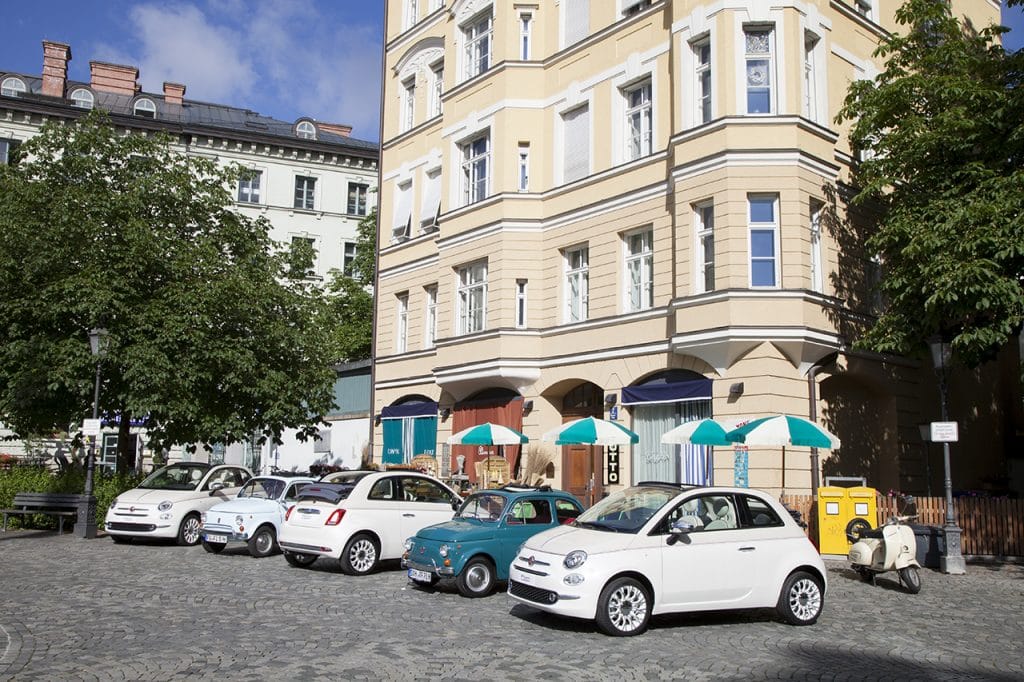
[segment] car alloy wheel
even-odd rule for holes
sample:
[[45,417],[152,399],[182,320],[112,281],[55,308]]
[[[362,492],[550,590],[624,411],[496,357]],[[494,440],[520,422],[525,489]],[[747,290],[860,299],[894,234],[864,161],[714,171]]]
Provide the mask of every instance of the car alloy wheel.
[[481,556],[471,560],[459,575],[457,583],[460,592],[463,596],[472,598],[488,596],[493,591],[495,583],[495,570],[489,561]]
[[789,576],[784,584],[777,608],[780,616],[789,623],[793,625],[810,625],[816,622],[822,610],[824,600],[820,581],[810,574],[803,571],[797,571]]
[[342,554],[341,561],[341,567],[344,572],[350,575],[362,575],[370,573],[376,566],[378,559],[378,548],[376,543],[369,535],[359,534],[352,538],[347,544]]
[[273,529],[269,527],[261,527],[252,538],[248,541],[248,548],[251,555],[255,557],[265,557],[276,551],[276,546],[275,535]]
[[195,514],[189,514],[184,519],[181,524],[178,535],[178,545],[193,546],[199,543],[201,538],[201,521],[199,516]]
[[631,578],[618,578],[605,587],[600,596],[597,617],[597,624],[605,633],[615,636],[630,636],[640,634],[646,630],[650,618],[651,606],[647,591],[641,583]]

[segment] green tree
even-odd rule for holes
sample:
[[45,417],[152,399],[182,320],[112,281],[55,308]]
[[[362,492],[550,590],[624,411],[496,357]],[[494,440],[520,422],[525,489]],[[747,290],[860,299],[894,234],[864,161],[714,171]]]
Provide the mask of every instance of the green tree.
[[[242,441],[257,431],[274,440],[288,427],[310,436],[333,401],[334,312],[320,291],[295,274],[295,255],[270,240],[267,221],[246,218],[234,210],[230,190],[239,171],[218,167],[213,160],[177,152],[170,139],[115,131],[102,113],[94,112],[78,124],[49,123],[20,149],[20,162],[0,170],[0,419],[21,434],[53,432],[91,413],[95,361],[90,352],[87,334],[95,326],[109,330],[108,346],[102,358],[101,415],[122,417],[120,445],[127,446],[129,419],[143,420],[153,446]],[[124,447],[117,464],[122,471],[133,468],[135,456]]]
[[933,334],[944,335],[964,362],[973,367],[989,358],[1020,331],[1024,309],[1024,128],[1024,93],[1020,87],[1024,66],[1022,52],[1007,53],[1000,44],[1001,27],[978,28],[951,15],[947,3],[936,0],[907,0],[895,14],[901,30],[883,39],[875,54],[885,60],[885,70],[874,80],[853,82],[837,120],[852,122],[851,145],[865,155],[855,174],[857,193],[853,202],[879,210],[880,219],[867,240],[867,249],[881,257],[884,267],[881,287],[887,306],[877,323],[858,343],[879,352],[911,353]]
[[375,206],[359,225],[354,261],[345,272],[335,271],[329,286],[330,300],[334,315],[338,322],[334,329],[334,338],[337,358],[345,360],[359,360],[371,357],[372,347],[374,304],[372,290],[374,283],[376,266],[377,212]]

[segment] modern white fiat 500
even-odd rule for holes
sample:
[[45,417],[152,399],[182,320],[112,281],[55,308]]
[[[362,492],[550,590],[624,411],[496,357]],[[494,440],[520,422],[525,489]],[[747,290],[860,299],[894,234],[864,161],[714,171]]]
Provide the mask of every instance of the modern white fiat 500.
[[105,520],[105,529],[115,542],[126,542],[135,537],[177,538],[178,544],[195,545],[201,541],[201,513],[235,496],[242,485],[253,476],[246,467],[231,465],[214,466],[200,462],[180,462],[157,469],[143,480],[137,487],[120,494],[109,507]]
[[400,558],[404,551],[404,542],[424,527],[450,520],[461,503],[460,497],[450,488],[435,478],[411,471],[392,471],[363,474],[355,481],[320,482],[306,486],[299,493],[297,502],[287,510],[277,543],[292,566],[307,567],[322,556],[339,560],[342,571],[351,575],[360,575],[372,572],[381,560]]
[[763,492],[749,489],[696,487],[659,483],[643,483],[606,497],[577,518],[573,523],[534,535],[519,550],[510,568],[509,595],[523,604],[555,614],[593,620],[604,633],[615,636],[637,635],[646,630],[652,614],[732,609],[773,608],[787,622],[798,626],[815,623],[823,608],[826,589],[826,571],[819,554],[795,520],[781,504]]

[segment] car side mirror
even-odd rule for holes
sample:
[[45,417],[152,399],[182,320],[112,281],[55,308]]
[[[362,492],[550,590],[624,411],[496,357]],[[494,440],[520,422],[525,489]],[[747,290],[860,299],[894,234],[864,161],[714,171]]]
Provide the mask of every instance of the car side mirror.
[[456,499],[452,501],[451,506],[453,511],[458,512],[461,506],[461,501]]
[[210,496],[214,495],[221,490],[222,490],[226,487],[222,481],[218,481],[210,484]]

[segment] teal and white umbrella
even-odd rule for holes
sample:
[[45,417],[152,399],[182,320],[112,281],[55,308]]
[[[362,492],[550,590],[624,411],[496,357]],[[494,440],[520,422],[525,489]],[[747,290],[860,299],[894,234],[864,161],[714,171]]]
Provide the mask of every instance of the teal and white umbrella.
[[511,428],[491,423],[483,423],[463,430],[450,436],[447,440],[447,444],[468,445],[518,445],[529,442],[527,436]]
[[814,422],[798,417],[787,415],[778,415],[753,420],[742,426],[726,433],[725,437],[729,442],[758,446],[797,446],[836,449],[842,445],[840,439]]
[[715,420],[708,418],[686,422],[663,434],[660,441],[665,444],[728,446],[736,444],[725,437],[727,433],[737,428],[739,424],[746,422],[748,417]]
[[595,445],[626,445],[639,442],[638,434],[614,422],[592,417],[587,417],[568,422],[544,434],[542,438],[546,441],[555,441],[556,445],[590,444]]

